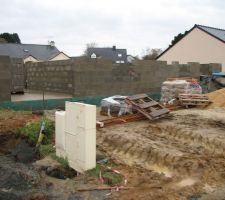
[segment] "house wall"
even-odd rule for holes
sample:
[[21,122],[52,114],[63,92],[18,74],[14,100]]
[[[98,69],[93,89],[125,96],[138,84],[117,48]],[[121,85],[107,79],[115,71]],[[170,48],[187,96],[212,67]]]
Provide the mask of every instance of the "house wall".
[[160,92],[162,82],[171,77],[176,77],[189,76],[197,78],[202,74],[210,74],[215,71],[220,71],[221,69],[220,65],[216,64],[209,64],[201,65],[198,63],[189,63],[185,65],[173,64],[175,65],[169,65],[165,62],[159,61],[135,61],[132,65],[124,64],[120,65],[114,64],[109,60],[85,58],[77,58],[79,59],[74,59],[62,61],[48,62],[32,63],[26,64],[28,85],[28,89],[42,90],[43,88],[47,91],[54,91],[72,94],[74,96],[103,96],[119,94],[125,95],[141,93]]
[[181,40],[177,43],[160,57],[158,60],[164,60],[168,62],[168,63],[172,63],[172,61],[179,61],[179,63],[186,64],[184,63],[191,62],[198,62],[203,64],[210,63],[221,63],[223,67],[223,71],[225,72],[225,44],[217,39],[213,37],[201,30],[197,28],[195,28]]
[[11,74],[10,70],[11,62],[9,57],[7,56],[0,56],[0,101],[7,101],[11,100]]
[[66,60],[71,59],[63,53],[62,52],[55,57],[50,60],[51,61],[62,60]]

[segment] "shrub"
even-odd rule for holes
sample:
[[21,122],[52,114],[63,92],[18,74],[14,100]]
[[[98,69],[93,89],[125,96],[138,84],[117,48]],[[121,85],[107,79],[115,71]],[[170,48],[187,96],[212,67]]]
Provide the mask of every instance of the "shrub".
[[45,136],[43,140],[42,144],[51,144],[54,136],[54,129],[55,131],[54,123],[53,121],[46,119],[44,119],[33,123],[31,123],[22,128],[19,129],[19,133],[22,135],[26,136],[28,140],[28,142],[33,143],[31,144],[36,144],[38,139],[41,127],[42,121],[44,120],[45,122]]
[[41,158],[42,158],[52,153],[55,153],[55,149],[53,145],[54,144],[48,144],[46,145],[40,145],[39,148],[39,153]]

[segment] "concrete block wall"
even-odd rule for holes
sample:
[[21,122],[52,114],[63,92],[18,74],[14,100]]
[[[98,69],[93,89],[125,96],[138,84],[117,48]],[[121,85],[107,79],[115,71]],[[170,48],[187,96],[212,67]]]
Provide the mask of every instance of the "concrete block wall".
[[25,65],[26,67],[27,87],[28,89],[41,90],[57,92],[72,94],[73,90],[73,77],[72,68],[72,64],[71,60],[64,60],[60,61],[51,61],[47,62],[29,63]]
[[9,57],[7,56],[0,56],[0,101],[10,101],[11,99],[11,74],[10,70],[11,62]]
[[20,92],[24,92],[25,84],[25,79],[24,66],[23,59],[15,58],[11,58],[11,82],[12,80],[11,87],[11,92],[13,93]]
[[60,61],[36,63],[26,65],[27,72],[28,86],[29,89],[34,89],[41,90],[44,85],[45,90],[70,93],[74,96],[105,96],[118,94],[125,95],[141,93],[160,92],[162,82],[171,77],[190,77],[199,78],[200,74],[209,75],[213,72],[217,72],[221,71],[221,64],[202,64],[196,63],[180,64],[176,62],[169,66],[165,61],[137,61],[130,65],[122,64],[124,65],[112,64],[111,60],[99,59],[93,59],[82,57],[64,61]]
[[76,61],[73,68],[74,72],[74,96],[88,96],[109,95],[113,95],[118,94],[125,95],[141,93],[160,92],[162,82],[171,77],[188,77],[186,76],[197,78],[202,74],[210,74],[215,71],[221,71],[221,66],[217,64],[213,64],[201,65],[198,63],[189,63],[185,65],[176,63],[172,65],[167,65],[167,63],[163,61],[137,61],[131,65],[120,65],[112,64],[108,61],[104,60],[87,60],[81,59]]

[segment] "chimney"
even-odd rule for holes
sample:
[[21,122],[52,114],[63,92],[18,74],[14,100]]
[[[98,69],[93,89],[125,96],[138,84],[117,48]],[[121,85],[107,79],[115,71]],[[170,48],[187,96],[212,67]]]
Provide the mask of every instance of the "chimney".
[[53,47],[55,46],[55,42],[54,41],[50,41],[49,44],[52,48]]
[[115,44],[112,48],[113,51],[116,51],[116,47]]

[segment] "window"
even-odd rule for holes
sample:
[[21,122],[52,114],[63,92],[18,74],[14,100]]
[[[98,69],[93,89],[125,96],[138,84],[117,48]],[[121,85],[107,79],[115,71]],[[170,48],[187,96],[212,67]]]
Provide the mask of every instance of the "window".
[[118,54],[118,57],[122,57],[122,54]]

